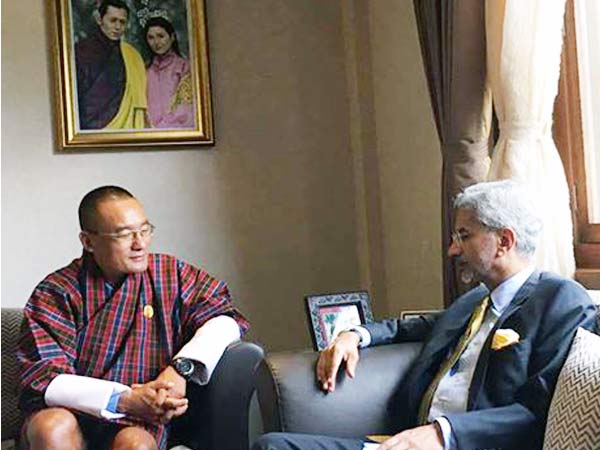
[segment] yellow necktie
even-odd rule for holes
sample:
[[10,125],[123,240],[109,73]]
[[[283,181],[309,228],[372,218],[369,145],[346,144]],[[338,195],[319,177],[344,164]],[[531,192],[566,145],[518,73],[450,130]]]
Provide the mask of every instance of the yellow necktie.
[[423,396],[418,414],[419,424],[423,425],[428,423],[428,417],[433,397],[441,380],[445,375],[456,363],[481,326],[489,305],[490,297],[486,296],[473,313],[465,332],[461,337],[453,352],[442,366],[434,378]]

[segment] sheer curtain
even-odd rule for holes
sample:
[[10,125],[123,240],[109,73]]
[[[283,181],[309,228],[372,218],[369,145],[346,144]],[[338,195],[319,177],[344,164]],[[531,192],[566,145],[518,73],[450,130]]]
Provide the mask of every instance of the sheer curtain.
[[[484,1],[479,0],[413,0],[424,65],[443,158],[442,189],[442,250],[444,254],[448,248],[453,221],[451,203],[454,196],[466,186],[485,180],[489,166],[488,145],[491,111],[491,98],[486,88],[485,27]],[[471,281],[466,274],[458,273],[451,259],[444,257],[444,301],[447,306],[462,292],[469,288]]]
[[552,137],[552,116],[554,101],[558,91],[565,0],[486,0],[487,72],[499,125],[499,138],[494,149],[488,179],[492,180],[510,178],[525,184],[535,197],[544,221],[544,230],[536,256],[536,264],[538,268],[556,272],[566,276],[572,276],[575,270],[568,188],[563,166]]

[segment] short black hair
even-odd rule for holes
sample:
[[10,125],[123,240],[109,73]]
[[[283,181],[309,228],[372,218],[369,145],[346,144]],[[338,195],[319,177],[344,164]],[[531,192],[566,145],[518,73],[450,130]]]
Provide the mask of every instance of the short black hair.
[[114,199],[119,199],[136,198],[128,191],[122,187],[109,185],[96,188],[86,194],[81,201],[78,210],[79,223],[82,231],[97,231],[91,229],[96,218],[97,208],[98,204],[105,200]]
[[101,18],[105,15],[109,6],[112,6],[119,9],[124,9],[127,13],[128,18],[129,16],[129,8],[126,3],[122,0],[102,0],[98,8],[98,11]]

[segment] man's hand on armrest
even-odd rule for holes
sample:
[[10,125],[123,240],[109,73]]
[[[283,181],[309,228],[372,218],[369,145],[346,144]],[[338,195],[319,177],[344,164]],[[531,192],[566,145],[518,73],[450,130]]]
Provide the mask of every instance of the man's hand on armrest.
[[331,392],[335,390],[336,377],[340,366],[342,362],[346,362],[346,372],[352,378],[354,377],[357,364],[359,360],[359,352],[358,347],[360,340],[360,335],[353,331],[341,332],[334,341],[320,353],[317,365],[317,380],[321,383],[321,387],[324,391]]

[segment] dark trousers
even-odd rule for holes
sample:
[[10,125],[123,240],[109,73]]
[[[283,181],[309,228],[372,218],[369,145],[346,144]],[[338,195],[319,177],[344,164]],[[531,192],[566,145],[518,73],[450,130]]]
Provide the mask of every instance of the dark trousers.
[[269,433],[262,436],[252,445],[252,450],[362,450],[364,440],[358,439],[339,438],[326,436],[292,433],[280,433]]

